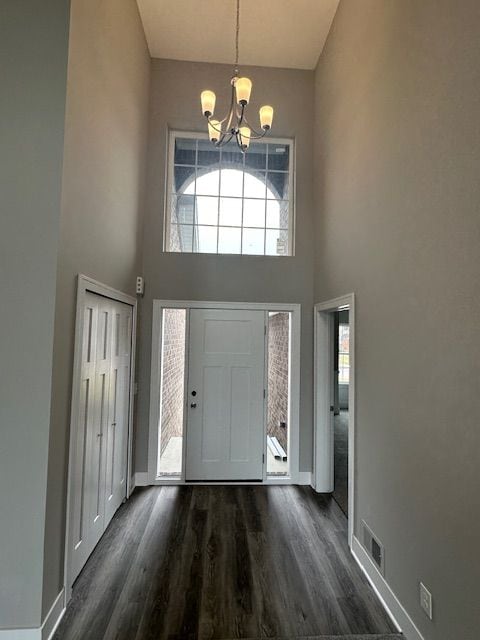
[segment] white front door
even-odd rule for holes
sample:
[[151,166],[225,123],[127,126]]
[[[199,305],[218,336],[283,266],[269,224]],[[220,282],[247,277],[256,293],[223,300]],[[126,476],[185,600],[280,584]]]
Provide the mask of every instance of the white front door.
[[263,480],[264,428],[264,374],[265,352],[265,316],[263,311],[192,309],[190,315],[189,367],[187,397],[186,481],[200,480],[207,481]]

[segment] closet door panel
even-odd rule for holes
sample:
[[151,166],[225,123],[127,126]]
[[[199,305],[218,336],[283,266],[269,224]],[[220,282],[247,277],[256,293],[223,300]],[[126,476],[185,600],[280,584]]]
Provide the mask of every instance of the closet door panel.
[[89,504],[89,527],[91,539],[90,543],[92,551],[105,530],[105,478],[106,452],[105,441],[108,431],[110,380],[111,346],[111,335],[112,327],[110,302],[106,299],[99,297],[97,328],[97,339],[96,350],[94,420],[90,433],[88,470]]
[[106,496],[105,517],[107,525],[126,496],[126,478],[128,435],[131,338],[132,306],[116,302],[112,308],[113,327],[112,352],[110,375],[110,384],[109,421],[108,430],[106,474]]
[[73,475],[73,481],[75,486],[71,537],[72,571],[75,578],[79,573],[90,553],[89,517],[90,507],[89,500],[88,463],[90,440],[90,434],[93,428],[94,418],[96,344],[97,336],[98,302],[95,296],[87,295],[84,310],[84,326],[82,340],[82,354],[81,377],[79,395],[79,412],[75,443],[75,451]]

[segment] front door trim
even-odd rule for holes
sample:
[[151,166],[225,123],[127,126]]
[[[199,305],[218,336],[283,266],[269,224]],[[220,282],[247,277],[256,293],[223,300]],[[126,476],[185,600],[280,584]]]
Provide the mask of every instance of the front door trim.
[[[311,474],[299,471],[300,377],[300,339],[301,305],[294,303],[265,303],[169,300],[153,300],[152,337],[149,430],[148,463],[148,485],[187,484],[185,477],[185,445],[183,449],[182,474],[179,478],[169,478],[157,477],[158,431],[160,416],[160,387],[162,364],[161,360],[162,336],[162,313],[164,308],[194,309],[257,310],[262,310],[266,314],[270,311],[291,312],[291,345],[289,421],[290,427],[290,475],[285,477],[267,477],[265,463],[264,467],[262,484],[309,484],[311,480],[304,477]],[[185,378],[188,372],[188,348],[185,348]],[[266,348],[265,353],[266,364],[264,385],[267,390],[267,377],[268,373]],[[187,426],[187,412],[184,410],[184,437],[186,437]],[[189,336],[189,313],[187,313],[186,326],[186,341]],[[187,401],[187,384],[185,379],[184,390],[184,407]],[[263,452],[266,461],[267,452],[266,436],[265,435]],[[264,421],[266,434],[267,402],[265,402]],[[209,484],[208,482],[202,483],[197,482],[193,484]]]

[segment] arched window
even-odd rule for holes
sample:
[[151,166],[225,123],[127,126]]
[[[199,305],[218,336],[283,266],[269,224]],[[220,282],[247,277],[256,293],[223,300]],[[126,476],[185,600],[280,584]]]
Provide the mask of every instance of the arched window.
[[167,228],[166,251],[232,254],[268,255],[291,255],[290,153],[290,143],[264,144],[252,144],[246,156],[231,147],[214,148],[208,140],[182,137],[178,134],[170,144],[169,205],[167,209]]

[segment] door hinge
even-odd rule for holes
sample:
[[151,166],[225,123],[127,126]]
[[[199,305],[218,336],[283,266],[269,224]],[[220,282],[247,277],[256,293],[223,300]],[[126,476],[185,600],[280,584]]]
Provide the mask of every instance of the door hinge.
[[265,324],[264,329],[264,334],[266,337],[267,333],[267,327]]
[[266,463],[265,462],[265,454],[262,454],[262,464]]
[[266,391],[264,388],[263,393],[263,397],[265,400],[266,396]]

